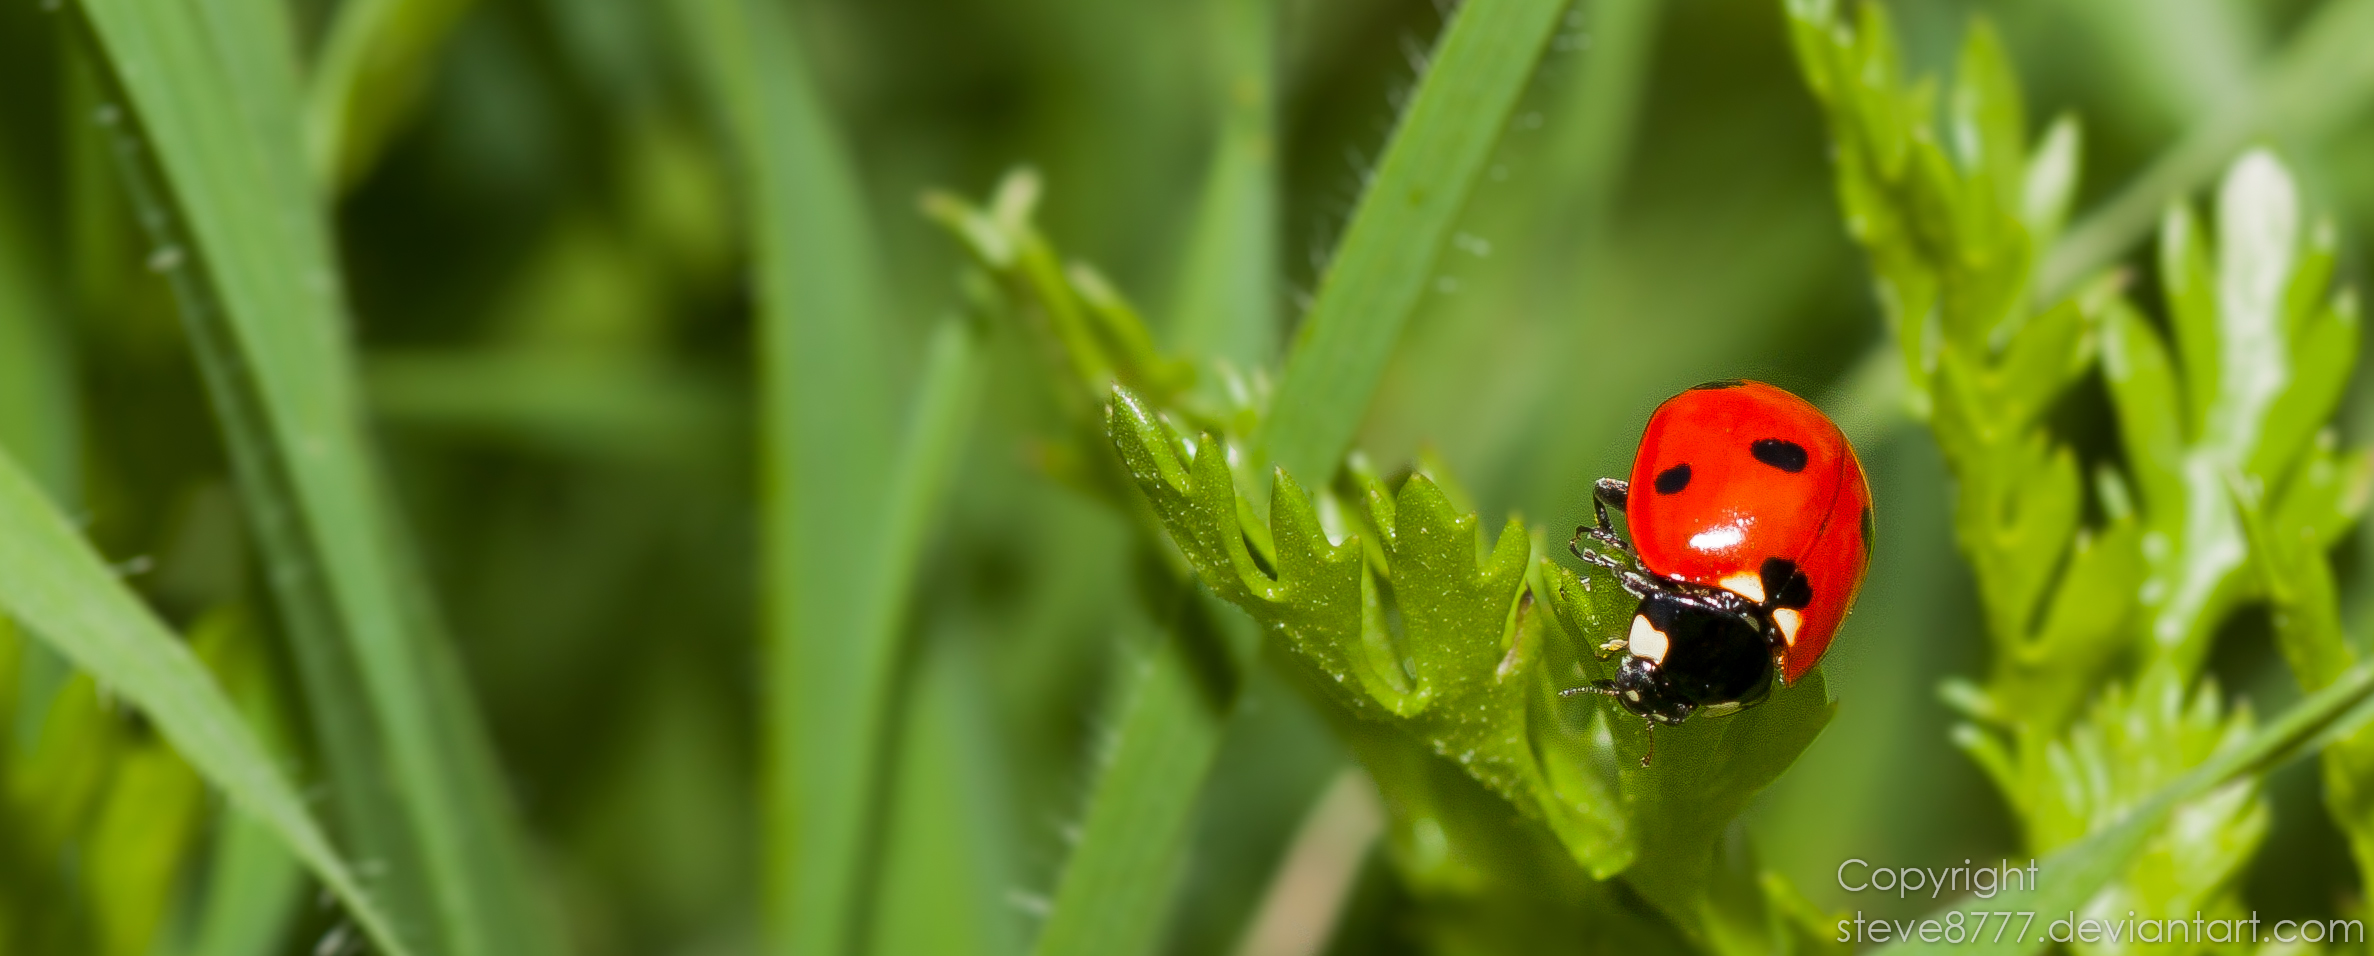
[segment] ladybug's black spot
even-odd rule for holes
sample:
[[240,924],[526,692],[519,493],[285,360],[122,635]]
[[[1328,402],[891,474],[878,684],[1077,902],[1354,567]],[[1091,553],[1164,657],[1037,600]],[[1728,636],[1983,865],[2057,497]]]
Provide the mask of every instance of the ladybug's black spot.
[[1716,390],[1733,388],[1742,386],[1746,384],[1744,380],[1736,379],[1724,379],[1711,381],[1692,386],[1689,390]]
[[1810,582],[1791,560],[1779,558],[1768,558],[1761,565],[1759,575],[1770,606],[1803,609],[1810,604],[1812,597]]
[[1755,440],[1751,445],[1751,453],[1760,462],[1790,473],[1802,472],[1808,462],[1808,453],[1802,445],[1785,439],[1766,438]]
[[1788,559],[1774,557],[1765,559],[1761,565],[1759,575],[1764,593],[1768,595],[1777,595],[1787,584],[1791,576],[1796,573],[1796,565]]
[[1658,473],[1653,483],[1656,493],[1668,495],[1679,493],[1687,487],[1692,476],[1690,466],[1685,463],[1672,466]]

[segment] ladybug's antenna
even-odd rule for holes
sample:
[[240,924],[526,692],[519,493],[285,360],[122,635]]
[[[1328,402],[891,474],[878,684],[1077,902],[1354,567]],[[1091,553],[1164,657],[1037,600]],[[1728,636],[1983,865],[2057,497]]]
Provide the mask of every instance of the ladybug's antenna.
[[[1591,694],[1615,697],[1619,693],[1614,682],[1605,680],[1599,680],[1587,685],[1563,689],[1557,695],[1562,698],[1569,698],[1580,695]],[[1641,761],[1641,767],[1650,767],[1654,754],[1654,737],[1656,721],[1652,718],[1646,719],[1647,737],[1646,751]]]

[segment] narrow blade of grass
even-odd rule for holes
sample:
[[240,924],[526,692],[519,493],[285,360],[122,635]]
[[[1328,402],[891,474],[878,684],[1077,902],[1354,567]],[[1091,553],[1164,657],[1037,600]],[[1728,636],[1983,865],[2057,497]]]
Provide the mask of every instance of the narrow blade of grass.
[[[1239,673],[1256,638],[1248,620],[1188,582],[1181,582],[1181,609],[1125,692],[1109,754],[1100,770],[1076,844],[1060,880],[1049,916],[1034,947],[1034,956],[1140,956],[1154,951],[1175,896],[1197,801],[1220,745]],[[1213,649],[1224,652],[1226,660],[1200,657]]]
[[[81,407],[60,293],[52,278],[62,272],[37,251],[42,247],[31,239],[43,231],[31,222],[11,170],[0,164],[0,447],[17,456],[56,502],[69,509],[79,507],[81,443],[79,421]],[[14,733],[23,741],[32,740],[55,692],[67,677],[64,663],[43,645],[26,644],[21,666],[14,713],[0,712],[0,733]]]
[[439,46],[472,5],[474,0],[352,0],[338,5],[304,100],[306,162],[315,182],[333,196],[367,172],[425,87]]
[[155,260],[176,287],[185,318],[309,693],[357,840],[425,894],[427,918],[405,921],[458,954],[550,953],[556,944],[528,887],[518,840],[482,754],[486,751],[463,686],[423,643],[431,639],[377,487],[374,459],[362,432],[340,283],[324,218],[304,173],[292,67],[266,4],[237,0],[191,6],[86,0],[78,6],[105,67],[129,106],[142,141],[124,152],[136,205],[161,245]]
[[208,782],[222,789],[235,806],[265,826],[339,898],[355,921],[383,952],[396,956],[410,952],[390,921],[305,810],[303,800],[203,666],[130,591],[8,455],[0,454],[0,603],[32,633],[145,713],[160,733]]
[[[2281,718],[2263,726],[2242,745],[2222,753],[2135,805],[2119,822],[2097,829],[2087,838],[2041,861],[2032,886],[2002,891],[1982,904],[1990,911],[2034,912],[2040,922],[2019,938],[1970,939],[1961,943],[1909,941],[1894,943],[1878,951],[1884,956],[1983,953],[2024,954],[2042,951],[2048,944],[2049,922],[2081,909],[2103,886],[2126,871],[2133,856],[2178,806],[2251,774],[2262,773],[2350,734],[2374,717],[2374,669],[2359,667],[2290,708]],[[1972,910],[1970,899],[1957,899],[1932,913],[1941,923],[1950,914]]]
[[981,677],[989,668],[969,639],[938,640],[923,650],[904,704],[895,793],[890,797],[880,887],[870,918],[868,945],[858,951],[880,954],[928,953],[937,956],[1018,956],[1025,944],[1020,913],[1008,900],[1015,876],[1007,832],[1010,815],[1006,758],[991,730],[995,724]]
[[1276,9],[1271,0],[1226,0],[1213,12],[1220,18],[1219,53],[1224,66],[1220,138],[1213,154],[1173,309],[1170,340],[1184,354],[1211,356],[1229,362],[1240,375],[1265,366],[1277,348],[1278,153],[1276,130]]
[[373,412],[390,423],[515,441],[532,446],[599,460],[708,464],[737,443],[746,420],[737,393],[725,383],[696,369],[649,358],[592,356],[518,350],[376,351],[367,358],[365,374]]
[[36,254],[38,228],[29,222],[8,170],[0,167],[0,444],[18,457],[56,501],[68,505],[77,499],[80,480],[79,400],[72,361],[73,348],[66,335],[56,287],[49,277],[60,274],[55,264]]
[[1434,278],[1435,260],[1566,4],[1560,0],[1469,0],[1449,24],[1407,112],[1403,115],[1328,267],[1284,369],[1259,448],[1265,459],[1314,484],[1323,484],[1351,442],[1404,325]]
[[[233,807],[222,812],[208,851],[202,901],[197,905],[187,938],[177,952],[193,956],[269,956],[285,949],[308,884],[303,865],[267,824]],[[191,629],[190,642],[268,753],[285,761],[294,750],[262,637],[244,612],[212,614]]]
[[1326,952],[1338,917],[1385,826],[1384,807],[1369,776],[1355,767],[1341,770],[1308,812],[1268,886],[1259,911],[1239,943],[1236,956],[1306,956]]
[[941,340],[906,459],[893,468],[885,442],[893,419],[881,382],[888,323],[858,176],[807,70],[807,59],[784,9],[765,0],[712,0],[697,26],[726,57],[721,93],[735,122],[753,195],[753,242],[759,310],[766,685],[762,792],[767,838],[762,906],[775,953],[838,956],[854,946],[871,877],[887,696],[918,538],[958,431],[971,354],[962,337]]
[[2234,105],[2208,115],[2105,204],[2069,229],[2039,265],[2037,300],[2051,302],[2096,271],[2121,256],[2155,226],[2168,203],[2205,185],[2251,142],[2268,136],[2314,142],[2361,113],[2374,94],[2374,44],[2374,0],[2330,0],[2295,31],[2295,38],[2250,93],[2236,98]]

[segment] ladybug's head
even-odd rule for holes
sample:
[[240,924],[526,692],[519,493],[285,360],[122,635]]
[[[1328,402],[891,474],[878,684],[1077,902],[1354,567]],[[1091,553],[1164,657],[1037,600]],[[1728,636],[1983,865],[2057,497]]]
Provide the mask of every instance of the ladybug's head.
[[1681,592],[1653,591],[1643,598],[1627,639],[1628,652],[1613,683],[1612,694],[1628,712],[1660,723],[1677,724],[1693,714],[1721,715],[1755,703],[1767,696],[1774,676],[1774,661],[1767,629],[1757,619],[1708,605],[1704,600]]

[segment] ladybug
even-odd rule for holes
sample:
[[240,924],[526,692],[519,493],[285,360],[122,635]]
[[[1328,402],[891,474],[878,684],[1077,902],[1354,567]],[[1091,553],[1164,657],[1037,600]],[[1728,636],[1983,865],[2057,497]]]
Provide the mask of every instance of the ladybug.
[[[1649,418],[1628,481],[1600,478],[1593,495],[1596,526],[1579,527],[1569,547],[1583,560],[1615,572],[1624,589],[1641,600],[1626,637],[1600,646],[1602,654],[1626,653],[1615,677],[1562,693],[1607,695],[1650,724],[1678,724],[1693,715],[1723,716],[1763,701],[1775,679],[1792,685],[1820,659],[1855,599],[1868,568],[1874,529],[1868,479],[1841,430],[1810,403],[1780,388],[1759,382],[1728,380],[1699,385],[1664,402]],[[1616,535],[1608,521],[1608,506],[1625,512],[1633,544]],[[1586,536],[1616,553],[1581,547]]]

